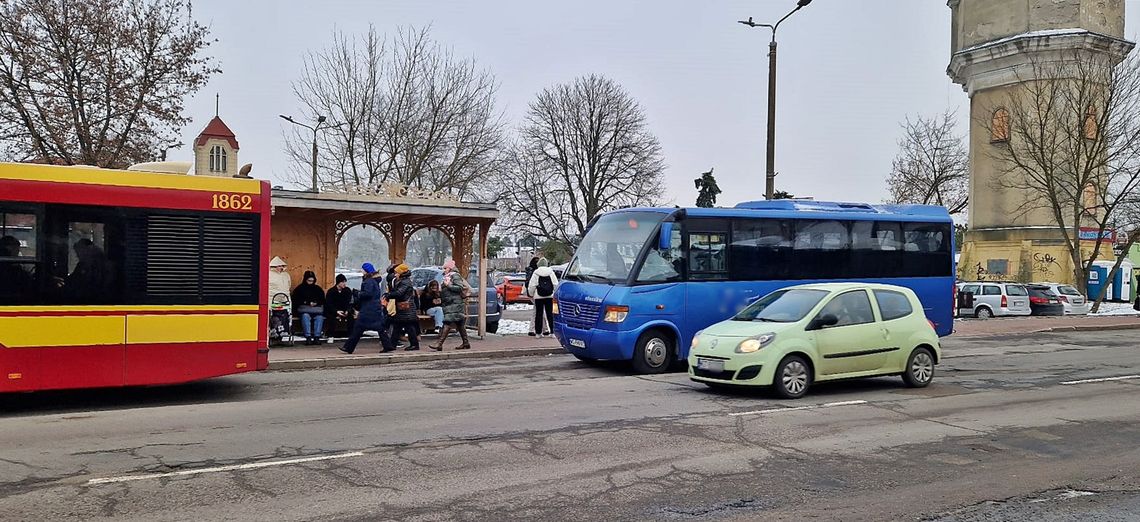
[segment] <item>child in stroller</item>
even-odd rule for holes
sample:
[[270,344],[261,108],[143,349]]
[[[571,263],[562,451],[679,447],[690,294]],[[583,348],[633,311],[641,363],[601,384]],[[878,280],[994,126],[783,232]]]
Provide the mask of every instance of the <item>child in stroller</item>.
[[287,293],[277,293],[271,298],[270,305],[269,332],[269,341],[284,344],[287,338],[290,346],[293,342],[292,312],[291,299]]

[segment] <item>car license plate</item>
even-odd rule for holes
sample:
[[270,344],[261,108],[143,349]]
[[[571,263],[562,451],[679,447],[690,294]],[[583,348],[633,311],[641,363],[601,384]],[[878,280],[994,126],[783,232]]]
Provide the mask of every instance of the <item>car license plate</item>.
[[585,341],[578,339],[569,339],[569,342],[570,346],[583,349],[587,346],[586,345]]
[[723,372],[725,367],[724,361],[698,358],[697,363],[698,370],[699,369],[712,372]]

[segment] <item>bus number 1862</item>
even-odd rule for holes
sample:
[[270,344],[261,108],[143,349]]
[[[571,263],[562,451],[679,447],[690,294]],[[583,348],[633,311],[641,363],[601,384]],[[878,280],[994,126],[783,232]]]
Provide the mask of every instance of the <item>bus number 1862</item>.
[[232,194],[213,194],[212,199],[212,208],[226,210],[252,210],[252,196],[248,195]]

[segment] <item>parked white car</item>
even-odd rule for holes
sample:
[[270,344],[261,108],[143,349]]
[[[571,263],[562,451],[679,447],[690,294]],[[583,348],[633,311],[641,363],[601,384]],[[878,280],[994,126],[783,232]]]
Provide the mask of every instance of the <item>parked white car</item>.
[[959,316],[971,316],[984,319],[1002,316],[1027,316],[1032,314],[1028,290],[1021,284],[1009,282],[966,282],[958,285],[959,290],[973,295],[973,306],[968,308],[964,302],[958,302]]
[[1048,286],[1050,290],[1057,294],[1064,306],[1064,315],[1085,315],[1089,313],[1091,304],[1087,298],[1077,289],[1073,286],[1055,283],[1036,283],[1038,284]]

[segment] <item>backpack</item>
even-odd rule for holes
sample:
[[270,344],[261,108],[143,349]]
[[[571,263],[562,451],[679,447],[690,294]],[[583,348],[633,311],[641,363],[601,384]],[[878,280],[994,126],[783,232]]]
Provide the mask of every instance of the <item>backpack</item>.
[[554,286],[551,277],[547,276],[540,276],[536,286],[537,297],[544,298],[552,297],[554,292]]

